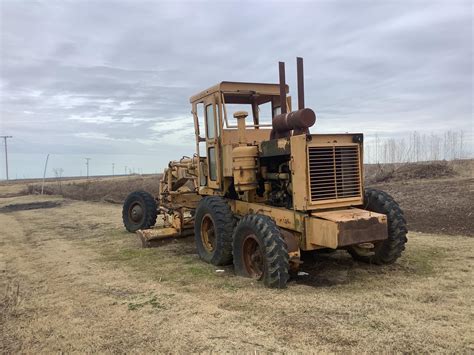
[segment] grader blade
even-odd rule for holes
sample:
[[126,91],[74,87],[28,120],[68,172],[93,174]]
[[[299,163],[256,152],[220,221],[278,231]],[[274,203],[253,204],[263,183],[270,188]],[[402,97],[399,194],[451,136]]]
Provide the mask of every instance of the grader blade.
[[139,238],[142,244],[142,248],[149,248],[154,246],[153,242],[157,242],[169,239],[189,236],[194,233],[193,225],[188,223],[183,225],[183,229],[179,229],[172,226],[156,226],[153,228],[145,229],[141,229],[135,232]]
[[171,227],[161,227],[157,228],[153,228],[135,231],[137,235],[141,241],[143,248],[148,248],[152,246],[152,241],[155,241],[178,237],[182,234],[175,228]]

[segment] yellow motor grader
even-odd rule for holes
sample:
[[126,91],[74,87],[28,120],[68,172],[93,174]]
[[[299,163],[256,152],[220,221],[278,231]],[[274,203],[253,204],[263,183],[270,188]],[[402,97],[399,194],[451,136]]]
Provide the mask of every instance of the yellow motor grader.
[[291,270],[297,270],[301,262],[301,251],[315,251],[321,249],[346,249],[354,259],[375,264],[389,264],[395,262],[405,248],[407,229],[403,212],[393,198],[384,192],[363,187],[363,133],[331,134],[310,134],[309,128],[316,122],[315,112],[304,105],[303,58],[297,58],[298,109],[293,111],[285,79],[285,63],[279,62],[279,84],[232,82],[222,82],[191,97],[196,141],[196,152],[193,156],[170,162],[160,181],[159,195],[155,197],[143,191],[132,192],[123,205],[123,222],[128,231],[137,233],[145,247],[157,239],[171,238],[194,234],[197,251],[202,260],[215,265],[233,264],[236,274],[262,280],[267,287],[285,288]]

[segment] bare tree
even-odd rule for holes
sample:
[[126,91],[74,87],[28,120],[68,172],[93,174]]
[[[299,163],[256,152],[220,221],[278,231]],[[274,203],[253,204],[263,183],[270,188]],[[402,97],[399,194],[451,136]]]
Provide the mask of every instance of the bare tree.
[[64,171],[62,168],[54,168],[53,171],[56,178],[57,183],[59,188],[60,194],[62,194],[62,175]]
[[442,159],[447,160],[461,159],[467,156],[472,156],[472,152],[465,152],[465,134],[463,130],[457,131],[449,130],[440,134],[431,133],[421,134],[416,131],[410,132],[407,137],[395,138],[381,138],[377,132],[374,136],[374,139],[370,140],[365,147],[365,161],[368,163],[397,163],[427,161],[433,161]]

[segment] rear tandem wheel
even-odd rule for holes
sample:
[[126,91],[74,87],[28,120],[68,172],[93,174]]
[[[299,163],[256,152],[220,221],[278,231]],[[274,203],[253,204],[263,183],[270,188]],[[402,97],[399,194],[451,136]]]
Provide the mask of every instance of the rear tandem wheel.
[[382,265],[383,264],[392,264],[399,258],[404,250],[407,239],[406,235],[407,233],[406,221],[402,211],[398,204],[390,195],[383,191],[370,188],[365,189],[365,209],[375,212],[385,214],[388,222],[388,239],[382,241],[371,243],[366,243],[349,247],[347,251],[356,260],[364,262]]
[[255,214],[251,214],[243,217],[236,226],[233,237],[233,246],[234,268],[237,275],[262,280],[267,287],[272,288],[285,288],[289,275],[289,257],[286,244],[281,235],[280,231],[273,220],[267,216]]

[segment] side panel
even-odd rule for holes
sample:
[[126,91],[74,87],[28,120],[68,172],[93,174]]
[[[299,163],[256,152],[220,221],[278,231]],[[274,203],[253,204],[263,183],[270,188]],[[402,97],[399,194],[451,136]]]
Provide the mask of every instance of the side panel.
[[233,165],[232,152],[233,146],[229,144],[226,144],[222,145],[222,156],[223,176],[226,177],[233,177]]
[[271,217],[279,227],[302,233],[304,230],[304,220],[305,214],[283,208],[275,207],[256,203],[252,203],[236,200],[228,200],[230,206],[234,214],[240,215],[242,216],[251,213],[256,213],[265,215]]
[[[265,129],[259,128],[261,129],[245,129],[245,135],[247,143],[255,145],[263,141],[269,140],[271,129]],[[228,144],[237,145],[239,142],[238,135],[238,131],[235,129],[223,129],[221,138],[222,140],[222,144]]]
[[311,250],[323,247],[331,248],[336,249],[338,245],[338,226],[335,222],[317,218],[308,217],[305,218],[305,229],[306,231],[304,240],[305,244],[302,250]]
[[388,235],[387,222],[386,215],[355,208],[341,210],[336,210],[318,213],[313,213],[305,218],[305,230],[306,230],[303,249],[308,250],[316,249],[322,247],[335,248],[387,239]]
[[307,160],[307,152],[306,135],[298,135],[296,136],[292,136],[290,140],[291,148],[291,152],[290,169],[292,173],[293,206],[295,210],[305,211],[307,210],[308,198],[309,194],[308,189]]

